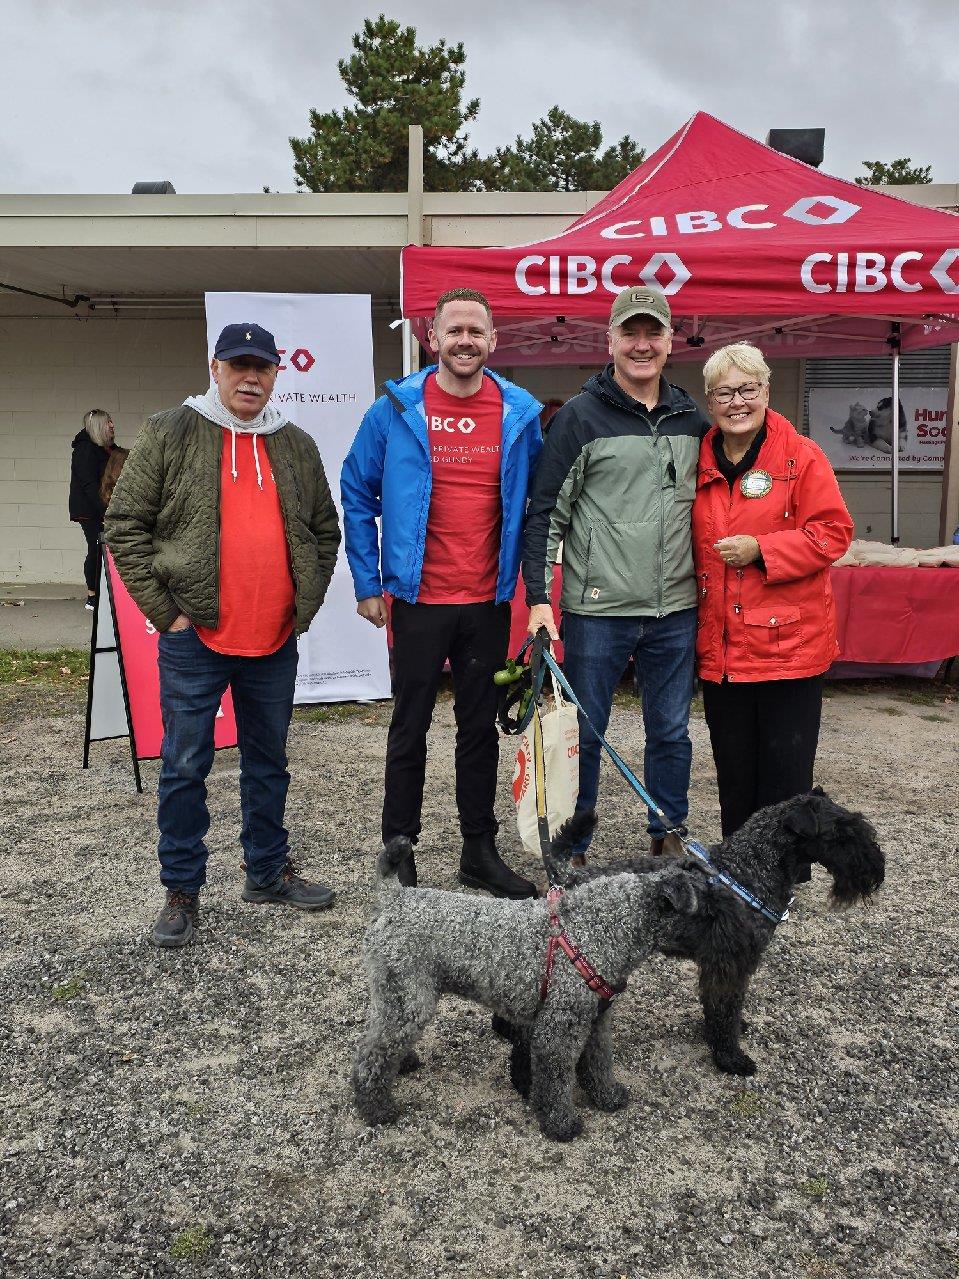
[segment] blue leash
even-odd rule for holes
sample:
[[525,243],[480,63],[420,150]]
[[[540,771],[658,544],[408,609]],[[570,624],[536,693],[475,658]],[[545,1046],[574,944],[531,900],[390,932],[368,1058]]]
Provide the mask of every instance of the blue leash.
[[788,919],[792,898],[784,911],[780,913],[771,909],[750,891],[717,867],[706,850],[700,843],[669,824],[665,814],[628,765],[603,735],[594,727],[571,686],[549,650],[549,641],[545,628],[541,628],[534,640],[532,636],[524,645],[519,656],[523,656],[532,642],[534,646],[531,662],[532,693],[526,713],[519,722],[517,732],[523,732],[532,717],[544,681],[547,668],[596,736],[618,770],[639,797],[661,820],[669,833],[676,833],[686,849],[709,870],[713,878],[724,885],[772,923],[777,924]]

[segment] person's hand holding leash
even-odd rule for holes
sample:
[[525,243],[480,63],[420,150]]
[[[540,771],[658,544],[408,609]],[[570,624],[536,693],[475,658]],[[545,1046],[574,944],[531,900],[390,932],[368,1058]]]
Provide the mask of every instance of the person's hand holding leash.
[[535,604],[530,608],[528,622],[528,632],[535,636],[540,627],[545,627],[552,641],[560,640],[559,632],[554,618],[552,606],[548,604]]

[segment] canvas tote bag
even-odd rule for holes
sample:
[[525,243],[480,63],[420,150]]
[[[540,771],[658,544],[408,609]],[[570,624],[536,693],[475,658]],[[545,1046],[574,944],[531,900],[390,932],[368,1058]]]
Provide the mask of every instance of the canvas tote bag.
[[553,703],[544,709],[537,708],[529,725],[520,738],[513,781],[513,793],[516,804],[518,830],[524,848],[531,853],[540,853],[540,845],[536,795],[535,720],[538,715],[542,733],[542,750],[545,779],[545,795],[549,833],[551,838],[561,825],[573,815],[579,787],[579,730],[577,709],[566,699],[550,673]]

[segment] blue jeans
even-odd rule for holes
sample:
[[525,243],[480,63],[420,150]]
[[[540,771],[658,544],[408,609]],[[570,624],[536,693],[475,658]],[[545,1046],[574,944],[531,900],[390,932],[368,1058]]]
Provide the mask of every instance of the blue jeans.
[[275,881],[288,857],[288,835],[283,823],[289,780],[286,750],[298,656],[293,634],[275,653],[258,658],[219,654],[205,645],[192,627],[182,631],[159,634],[160,704],[164,730],[158,808],[160,879],[165,887],[194,893],[204,884],[208,852],[203,840],[209,828],[206,781],[214,756],[214,722],[224,691],[231,686],[237,728],[240,765],[241,842],[249,875],[260,887]]
[[[645,733],[644,785],[666,814],[671,826],[680,826],[688,815],[688,792],[692,754],[688,728],[689,709],[693,693],[697,610],[693,607],[661,617],[595,617],[568,613],[563,616],[564,673],[596,729],[605,735],[615,691],[631,655],[635,662],[637,690],[642,696]],[[596,809],[602,744],[580,715],[579,791],[576,811]],[[666,833],[662,821],[648,809],[650,836],[661,837]],[[574,850],[584,853],[588,840]]]

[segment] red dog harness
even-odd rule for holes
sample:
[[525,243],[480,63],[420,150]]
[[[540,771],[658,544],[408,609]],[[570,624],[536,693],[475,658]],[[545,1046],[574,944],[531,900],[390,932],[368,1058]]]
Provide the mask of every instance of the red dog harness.
[[562,889],[554,888],[547,893],[547,903],[549,910],[550,935],[548,941],[544,970],[540,986],[540,1002],[546,1002],[557,946],[563,950],[587,985],[601,1000],[608,1000],[625,988],[625,982],[614,988],[601,977],[570,940],[563,927],[558,914],[558,904],[564,894]]

